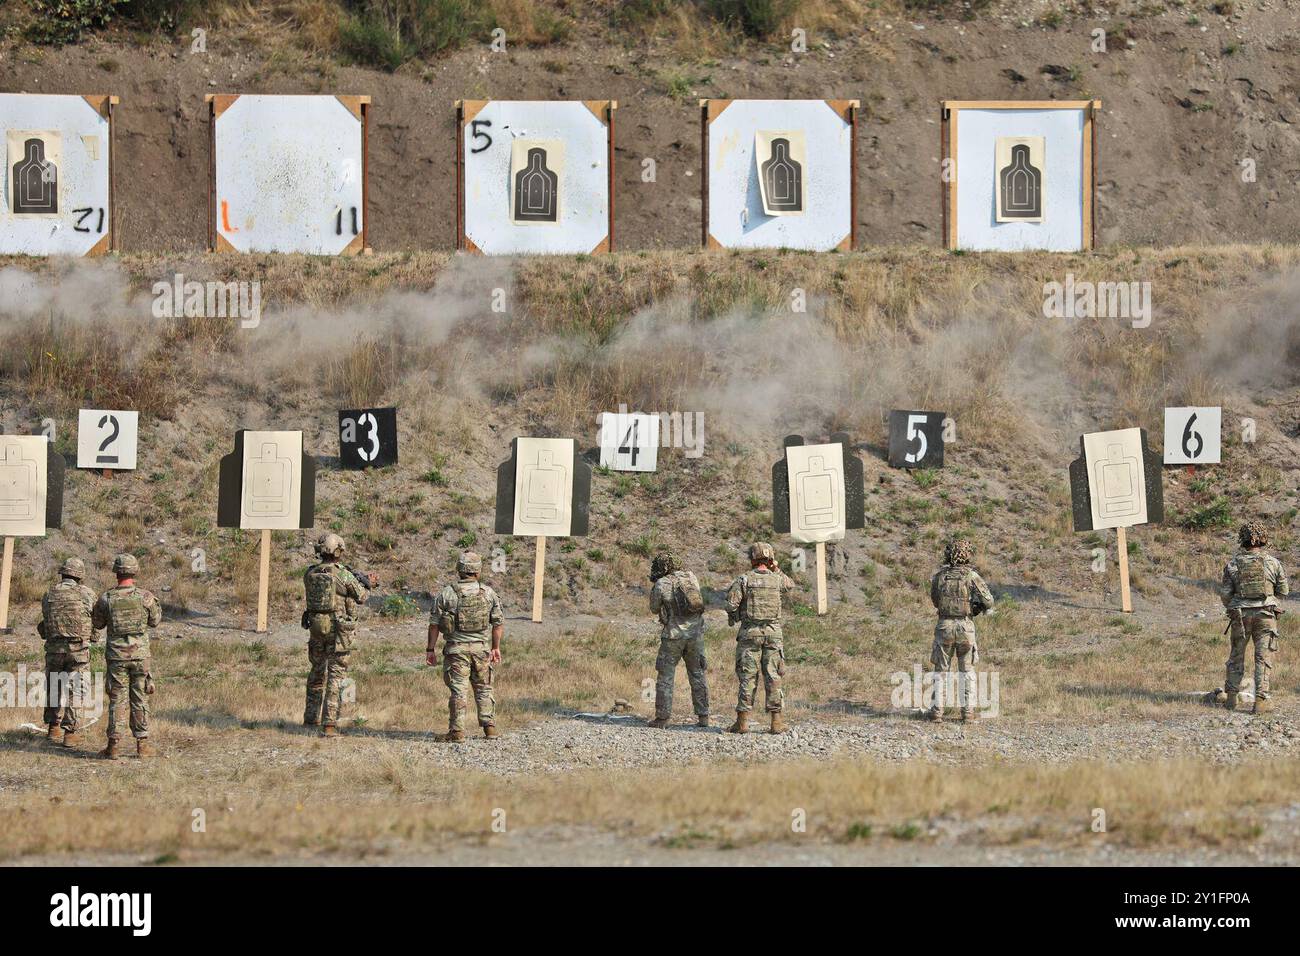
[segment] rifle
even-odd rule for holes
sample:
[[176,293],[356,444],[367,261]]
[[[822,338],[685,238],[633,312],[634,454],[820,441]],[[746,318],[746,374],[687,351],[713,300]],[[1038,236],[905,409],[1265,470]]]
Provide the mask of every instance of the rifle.
[[370,590],[376,589],[379,585],[379,579],[377,574],[373,572],[360,572],[347,565],[341,565],[343,569],[348,571],[361,582]]

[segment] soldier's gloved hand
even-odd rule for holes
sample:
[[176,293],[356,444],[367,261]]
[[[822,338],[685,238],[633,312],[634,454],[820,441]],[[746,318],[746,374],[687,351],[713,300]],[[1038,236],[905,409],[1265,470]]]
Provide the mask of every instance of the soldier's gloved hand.
[[501,660],[501,653],[499,648],[493,648],[490,650],[489,659],[490,663],[495,664],[499,663]]
[[371,572],[366,575],[366,580],[368,585],[368,589],[373,590],[377,588],[379,584],[378,574]]

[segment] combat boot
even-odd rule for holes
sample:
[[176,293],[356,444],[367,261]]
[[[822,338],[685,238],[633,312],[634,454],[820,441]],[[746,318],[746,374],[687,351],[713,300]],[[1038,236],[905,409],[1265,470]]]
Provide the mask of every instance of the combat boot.
[[325,738],[335,738],[341,736],[335,724],[324,724],[321,731],[321,736]]
[[1271,698],[1261,698],[1257,697],[1253,706],[1252,713],[1257,715],[1267,713],[1273,710]]
[[496,739],[500,736],[494,724],[488,724],[483,727],[485,739]]
[[648,727],[655,729],[662,729],[667,727],[669,722],[668,718],[655,717],[655,718],[648,722]]
[[1227,702],[1227,693],[1221,688],[1219,688],[1208,695],[1208,703],[1222,705]]
[[52,744],[59,744],[64,738],[64,732],[62,728],[59,724],[52,724],[48,726],[47,735],[47,741]]
[[137,755],[138,759],[147,759],[155,756],[156,752],[152,745],[147,738],[137,738]]
[[748,727],[748,711],[737,711],[736,721],[728,728],[728,733],[739,734],[747,733]]
[[785,732],[787,728],[781,711],[771,712],[771,721],[769,734],[780,734]]
[[1230,711],[1235,711],[1237,706],[1238,694],[1234,691],[1229,691],[1225,693],[1224,708]]
[[463,730],[449,730],[446,734],[442,735],[437,739],[441,742],[450,743],[457,743],[462,742],[466,739]]
[[109,738],[104,750],[100,752],[99,756],[104,759],[111,760],[115,760],[119,759],[119,748],[118,741],[114,738]]
[[710,726],[710,720],[709,715],[701,715],[697,717],[697,726],[706,728]]
[[64,734],[62,746],[66,748],[75,749],[78,747],[79,735],[78,731],[69,731]]
[[960,714],[961,722],[965,723],[969,722],[973,719],[974,715],[973,709],[969,708],[962,708]]
[[933,722],[941,722],[943,719],[943,710],[939,707],[933,707],[926,712],[926,718]]

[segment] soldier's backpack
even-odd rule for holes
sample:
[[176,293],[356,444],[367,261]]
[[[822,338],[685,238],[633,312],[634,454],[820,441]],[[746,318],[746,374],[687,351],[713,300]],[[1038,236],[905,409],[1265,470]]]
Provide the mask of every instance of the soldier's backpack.
[[78,641],[86,640],[92,635],[91,620],[80,586],[71,587],[58,585],[47,594],[47,611],[45,621],[45,639]]
[[130,588],[110,590],[107,594],[110,633],[115,636],[132,635],[142,635],[147,631],[148,617],[144,602],[134,587]]
[[335,578],[331,570],[323,564],[318,564],[309,569],[305,576],[305,585],[307,608],[308,613],[333,613],[337,606],[337,598]]
[[745,575],[744,596],[744,618],[746,622],[763,624],[774,623],[781,619],[781,575],[777,573],[751,573]]
[[946,568],[940,572],[937,589],[938,595],[937,610],[941,617],[966,617],[972,614],[971,587],[969,576],[966,570],[957,568]]
[[679,573],[674,575],[673,590],[673,596],[674,608],[678,617],[691,617],[701,615],[706,607],[697,581],[693,575],[688,573]]
[[485,632],[489,627],[491,604],[484,586],[475,581],[469,584],[459,583],[453,586],[457,596],[457,605],[455,611],[455,631],[468,634]]
[[1269,576],[1265,555],[1257,553],[1244,553],[1237,556],[1237,590],[1240,597],[1247,600],[1263,600],[1274,595],[1273,582]]

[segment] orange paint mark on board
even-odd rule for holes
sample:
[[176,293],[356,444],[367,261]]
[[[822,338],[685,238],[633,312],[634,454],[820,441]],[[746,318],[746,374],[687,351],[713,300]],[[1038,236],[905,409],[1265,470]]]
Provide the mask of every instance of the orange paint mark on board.
[[221,203],[222,220],[223,232],[233,232],[238,231],[238,229],[230,225],[228,215],[228,202],[224,200]]

